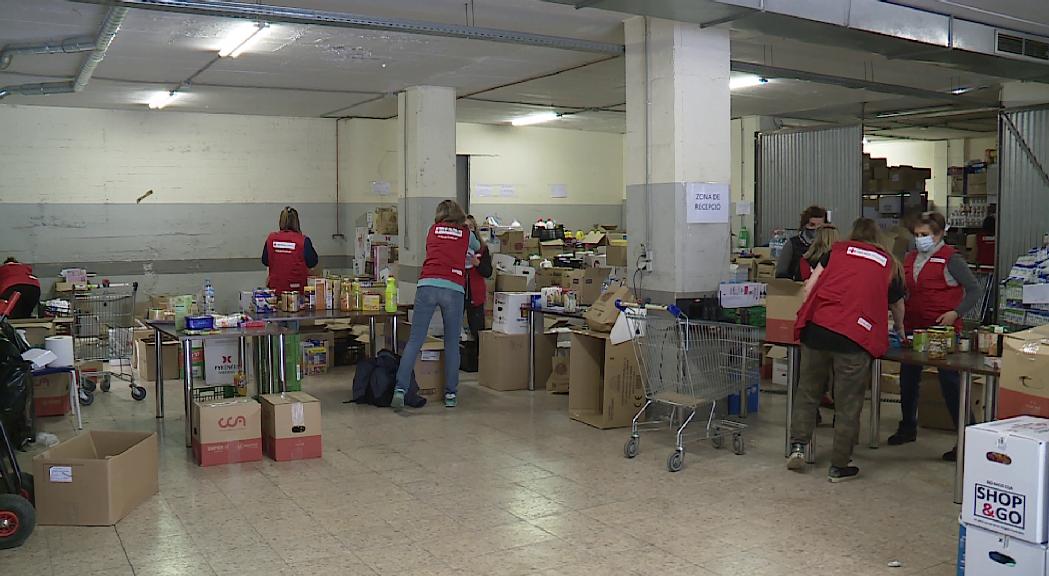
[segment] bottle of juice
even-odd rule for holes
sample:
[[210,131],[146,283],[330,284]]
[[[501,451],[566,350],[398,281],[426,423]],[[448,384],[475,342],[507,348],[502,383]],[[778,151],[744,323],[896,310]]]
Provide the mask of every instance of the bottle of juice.
[[358,280],[355,279],[352,284],[352,294],[353,310],[359,310],[363,308],[363,300],[362,292],[363,292],[361,284]]
[[393,313],[397,311],[398,307],[398,297],[395,277],[389,276],[386,281],[385,294],[385,311],[389,313]]

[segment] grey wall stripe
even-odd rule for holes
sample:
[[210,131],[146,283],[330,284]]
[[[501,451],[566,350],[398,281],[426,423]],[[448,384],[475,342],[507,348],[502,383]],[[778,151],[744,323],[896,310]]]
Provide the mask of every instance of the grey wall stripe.
[[[100,276],[132,276],[150,274],[189,274],[227,272],[266,272],[266,267],[262,265],[260,258],[237,258],[231,259],[172,260],[140,261],[102,261],[47,263],[32,263],[35,274],[41,277],[57,277],[63,268],[84,268]],[[318,268],[344,269],[352,268],[353,257],[344,255],[321,256]]]

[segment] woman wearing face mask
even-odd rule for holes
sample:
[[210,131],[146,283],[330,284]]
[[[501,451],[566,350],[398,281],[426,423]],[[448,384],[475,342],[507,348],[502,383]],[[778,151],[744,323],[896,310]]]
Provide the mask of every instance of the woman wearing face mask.
[[801,215],[799,224],[800,232],[785,243],[776,263],[776,278],[788,278],[798,281],[803,280],[801,268],[801,262],[804,255],[815,239],[817,229],[826,222],[827,212],[824,208],[814,205],[806,209]]
[[[934,326],[954,326],[957,332],[962,328],[961,318],[979,302],[982,289],[961,254],[954,248],[943,243],[946,225],[944,216],[934,211],[922,214],[914,229],[916,250],[908,253],[904,261],[904,274],[907,286],[908,298],[906,302],[905,328],[908,333]],[[900,375],[902,420],[896,433],[888,439],[888,445],[899,445],[915,441],[917,432],[917,405],[919,396],[922,365],[901,365]],[[959,372],[939,369],[938,373],[942,394],[956,426],[959,420]],[[953,449],[943,455],[943,460],[954,461],[957,452]]]

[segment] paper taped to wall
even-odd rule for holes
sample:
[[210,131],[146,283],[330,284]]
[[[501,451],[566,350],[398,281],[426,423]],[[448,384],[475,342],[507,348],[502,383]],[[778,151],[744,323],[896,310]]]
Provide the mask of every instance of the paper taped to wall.
[[551,198],[568,198],[568,193],[566,184],[550,184],[550,194]]

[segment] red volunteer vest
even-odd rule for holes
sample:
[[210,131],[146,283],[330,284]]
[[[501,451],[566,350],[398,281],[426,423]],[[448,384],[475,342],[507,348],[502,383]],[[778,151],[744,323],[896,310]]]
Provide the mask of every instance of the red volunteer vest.
[[469,247],[470,232],[466,226],[442,222],[433,224],[428,232],[426,244],[426,255],[419,278],[444,279],[465,287],[466,280],[465,271],[465,264],[466,254]]
[[[487,294],[487,286],[484,278],[476,266],[467,270],[470,292],[470,304],[476,307],[485,305]],[[485,251],[487,251],[487,247],[484,247],[478,256],[482,256]]]
[[866,243],[851,241],[843,241],[834,244],[829,265],[818,278],[809,297],[798,312],[795,328],[795,338],[799,339],[803,328],[811,322],[844,336],[855,342],[874,357],[880,357],[888,349],[888,289],[892,271],[892,258],[879,247]]
[[302,291],[309,273],[305,260],[304,250],[305,236],[293,231],[279,231],[269,234],[266,243],[266,248],[269,267],[267,286],[277,292]]
[[32,268],[29,264],[16,263],[12,262],[6,264],[0,265],[0,296],[13,286],[20,285],[30,285],[39,288],[40,284],[38,278],[32,274]]
[[[914,267],[917,255],[916,251],[909,252],[905,257],[904,268],[907,290],[909,295],[905,308],[905,328],[908,332],[917,329],[922,329],[936,325],[936,320],[940,315],[956,309],[965,294],[962,286],[949,286],[946,281],[945,270],[950,259],[956,252],[953,247],[945,245],[930,257],[922,268],[916,282],[914,276]],[[960,332],[963,323],[960,317],[955,324],[956,330]]]
[[804,281],[808,280],[811,276],[813,270],[811,265],[806,258],[803,257],[800,262],[800,270],[801,280]]

